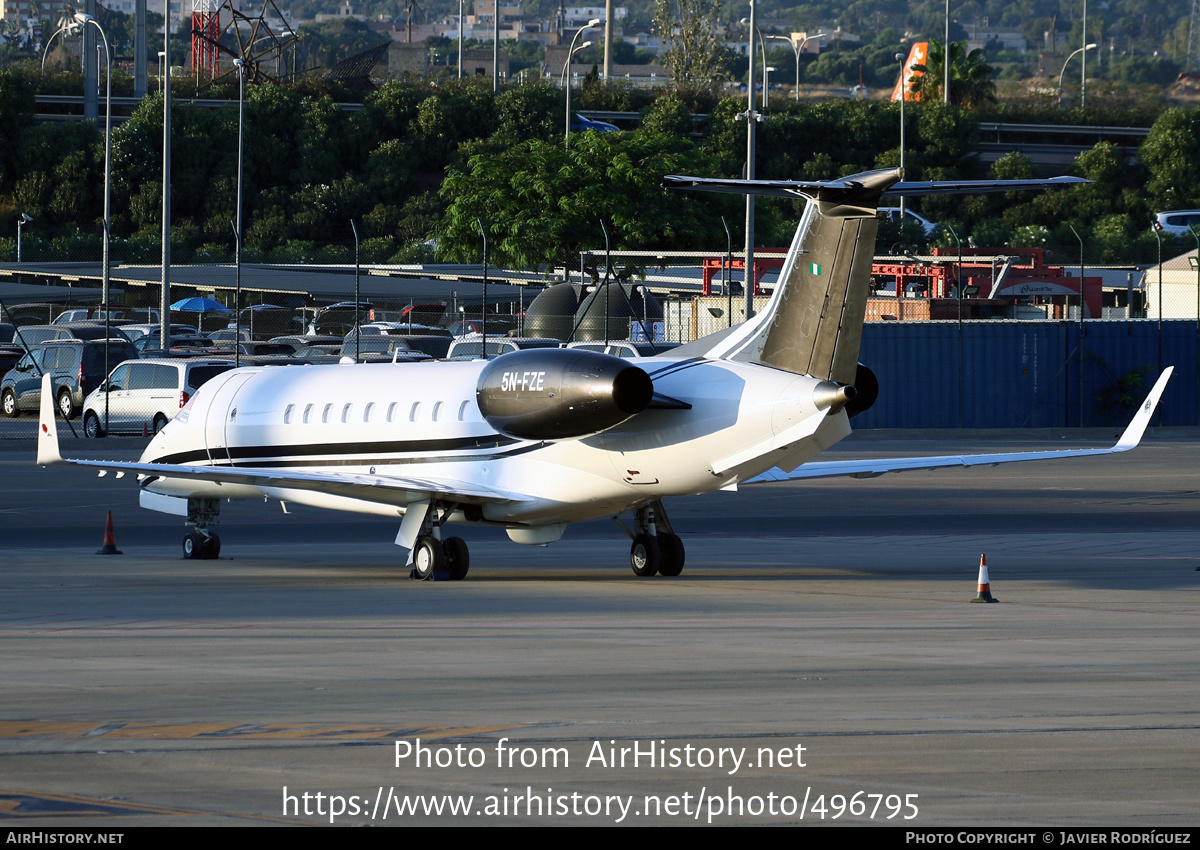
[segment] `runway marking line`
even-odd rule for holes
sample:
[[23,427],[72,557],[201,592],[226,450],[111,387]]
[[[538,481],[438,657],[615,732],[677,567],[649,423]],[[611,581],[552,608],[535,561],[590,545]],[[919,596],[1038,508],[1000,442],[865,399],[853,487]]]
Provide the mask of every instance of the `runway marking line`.
[[147,739],[187,740],[204,739],[300,740],[327,739],[362,740],[420,738],[431,739],[479,735],[525,728],[519,725],[479,726],[423,726],[401,727],[379,724],[348,724],[326,725],[300,724],[180,723],[124,722],[0,721],[0,739],[35,738]]
[[294,819],[227,812],[183,809],[174,807],[89,797],[83,795],[0,788],[0,820],[18,820],[52,818],[92,818],[105,816],[120,817],[143,815],[164,815],[178,817],[213,816],[296,825],[306,825]]

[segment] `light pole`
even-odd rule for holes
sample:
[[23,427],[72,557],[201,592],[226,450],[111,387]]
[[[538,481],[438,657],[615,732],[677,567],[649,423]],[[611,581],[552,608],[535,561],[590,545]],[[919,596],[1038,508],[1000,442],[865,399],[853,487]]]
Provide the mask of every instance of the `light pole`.
[[41,73],[44,73],[44,66],[51,45],[55,37],[64,33],[73,34],[77,29],[79,25],[73,20],[63,22],[58,28],[47,40],[43,50],[43,54],[41,62]]
[[110,255],[110,207],[111,163],[111,75],[112,69],[111,54],[106,34],[98,22],[90,15],[81,12],[74,15],[75,25],[85,28],[89,24],[94,25],[99,32],[103,42],[106,56],[105,137],[104,195],[103,218],[102,299],[107,313],[109,309]]
[[601,19],[591,19],[586,26],[579,29],[573,37],[569,47],[568,57],[564,66],[562,77],[565,81],[566,95],[565,147],[569,150],[569,137],[572,120],[570,104],[571,96],[571,89],[570,68],[573,56],[578,51],[590,46],[592,42],[588,41],[576,48],[576,40],[588,29],[598,26],[605,22]]
[[[764,66],[763,70],[764,74],[763,91],[762,106],[764,113],[767,108],[768,104],[769,80],[769,74],[777,70],[774,66]],[[765,57],[765,50],[764,52],[764,59]]]
[[[1083,108],[1085,104],[1086,92],[1086,48],[1081,59],[1081,92],[1080,107]],[[1081,40],[1086,46],[1087,42],[1087,1],[1083,0],[1082,17],[1082,33]]]
[[797,43],[792,37],[787,36],[771,35],[766,37],[771,40],[780,40],[787,41],[792,48],[794,53],[795,63],[795,100],[799,103],[799,86],[800,64],[800,56],[803,51],[808,40],[815,38],[820,38],[825,37],[826,33],[820,33],[809,36],[806,36]]
[[244,111],[244,89],[246,69],[246,61],[241,58],[235,58],[234,63],[238,70],[239,86],[239,105],[237,173],[235,243],[235,314],[238,318],[238,338],[235,344],[235,367],[240,367],[240,322],[241,300],[241,255],[243,228],[243,139]]
[[33,221],[33,218],[23,211],[17,221],[17,241],[16,246],[17,254],[16,261],[19,266],[22,262],[22,229],[25,224]]
[[499,73],[498,69],[499,53],[499,30],[500,4],[501,0],[493,0],[494,9],[493,32],[493,94],[498,94],[499,90]]
[[[754,36],[757,29],[755,18],[756,0],[750,0],[750,17],[741,21],[748,25],[748,56],[749,60],[748,81],[748,103],[745,115],[747,122],[747,142],[746,179],[752,181],[755,177],[756,124],[762,117],[755,110],[755,90],[754,79],[755,73]],[[745,317],[747,321],[753,316],[754,269],[754,215],[755,209],[753,193],[747,191],[746,199],[745,250],[744,254],[745,308]]]
[[[1060,106],[1062,105],[1062,82],[1066,68],[1070,61],[1074,56],[1096,48],[1098,44],[1092,43],[1076,50],[1068,56],[1060,72],[1058,83],[1058,95]],[[1083,105],[1081,96],[1081,106]]]
[[463,50],[464,36],[463,32],[464,20],[464,4],[465,0],[459,0],[458,9],[458,44],[457,67],[457,78],[461,80],[463,75]]
[[[905,53],[896,53],[894,58],[901,63],[900,104],[900,168],[903,176],[905,165],[905,105],[908,93],[908,87],[906,57]],[[900,238],[903,243],[903,232],[905,220],[905,195],[900,195]]]
[[350,223],[355,241],[355,356],[355,362],[361,362],[361,343],[360,308],[361,301],[360,292],[360,261],[359,236],[355,221],[351,218]]
[[[741,24],[748,27],[751,33],[750,40],[750,52],[751,66],[753,63],[753,36],[757,33],[759,45],[762,53],[762,60],[764,75],[764,88],[762,105],[765,110],[767,104],[766,97],[766,63],[765,40],[760,28],[754,23],[754,8],[756,1],[751,3],[751,17],[739,19]],[[751,89],[753,89],[753,85],[751,81]]]

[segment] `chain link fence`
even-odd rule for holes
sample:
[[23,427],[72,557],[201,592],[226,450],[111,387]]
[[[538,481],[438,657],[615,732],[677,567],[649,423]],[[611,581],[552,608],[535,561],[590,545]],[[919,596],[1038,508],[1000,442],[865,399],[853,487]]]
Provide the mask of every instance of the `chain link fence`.
[[[1200,425],[1200,274],[1194,250],[1150,263],[1083,265],[1084,297],[1078,296],[1079,262],[1062,247],[1041,255],[1042,292],[1004,292],[1028,254],[1006,267],[1001,253],[878,256],[875,275],[860,359],[880,378],[880,401],[855,422],[857,428],[1122,426],[1164,366],[1177,367],[1158,421],[1170,425]],[[243,267],[243,322],[215,352],[191,337],[228,328],[233,312],[171,313],[172,337],[195,346],[184,352],[162,352],[144,339],[159,323],[158,267],[116,267],[110,328],[95,324],[99,254],[78,265],[31,266],[25,283],[55,284],[66,291],[62,300],[0,301],[0,439],[35,438],[42,373],[52,374],[55,409],[77,435],[149,436],[177,413],[206,380],[239,363],[336,362],[337,339],[324,340],[326,359],[296,359],[292,351],[255,349],[270,338],[306,335],[322,303],[350,302],[317,332],[338,338],[354,325],[354,266]],[[576,288],[576,301],[560,317],[561,337],[684,343],[745,321],[747,307],[744,264],[738,252],[678,255],[661,252],[591,252],[574,271],[507,273],[490,270],[489,333],[532,334],[535,296],[557,281]],[[401,267],[363,263],[359,273],[361,320],[430,323],[482,319],[481,268]],[[173,283],[172,298],[209,294],[231,306],[230,267],[191,265],[189,283]],[[752,300],[754,313],[766,308],[784,253],[762,248],[756,254],[757,291]],[[588,325],[577,311],[599,283],[616,278],[623,284],[611,301],[592,296],[590,309],[613,311]],[[203,284],[203,270],[224,275],[219,286]],[[339,259],[354,258],[352,246],[336,246]]]

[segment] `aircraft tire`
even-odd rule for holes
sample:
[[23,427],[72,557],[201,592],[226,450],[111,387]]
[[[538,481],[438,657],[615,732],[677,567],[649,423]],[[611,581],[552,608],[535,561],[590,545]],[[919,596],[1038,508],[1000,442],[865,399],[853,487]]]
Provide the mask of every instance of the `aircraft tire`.
[[201,559],[204,548],[204,543],[203,536],[196,532],[190,532],[183,537],[182,545],[183,557],[186,559]]
[[658,541],[655,537],[647,533],[637,534],[631,547],[630,558],[631,566],[635,574],[641,577],[652,577],[658,572],[662,557]]
[[441,542],[431,536],[424,536],[417,540],[413,554],[413,573],[415,578],[420,581],[431,580],[435,571],[443,568],[445,560]]
[[456,581],[464,579],[468,573],[469,563],[469,550],[465,540],[459,537],[450,537],[443,541],[442,545],[445,562],[451,580]]
[[216,534],[211,534],[203,541],[203,545],[200,557],[205,560],[214,559],[218,559],[221,549],[221,544],[220,539]]
[[682,540],[678,535],[671,533],[659,533],[658,540],[661,555],[661,559],[658,571],[660,575],[667,577],[674,577],[680,575],[683,569],[685,558],[685,548]]

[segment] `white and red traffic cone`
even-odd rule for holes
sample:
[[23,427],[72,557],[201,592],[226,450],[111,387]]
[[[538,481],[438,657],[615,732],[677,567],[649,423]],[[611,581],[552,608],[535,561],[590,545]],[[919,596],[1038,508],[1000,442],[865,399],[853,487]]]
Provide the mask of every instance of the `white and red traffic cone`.
[[979,569],[977,596],[970,601],[973,603],[995,603],[999,601],[990,594],[990,584],[985,554],[981,554]]

